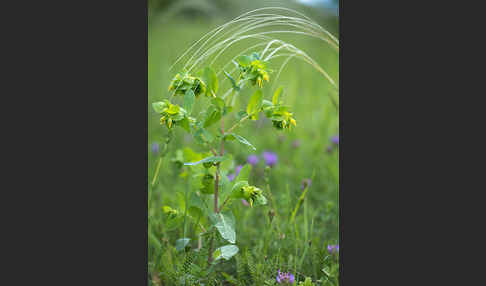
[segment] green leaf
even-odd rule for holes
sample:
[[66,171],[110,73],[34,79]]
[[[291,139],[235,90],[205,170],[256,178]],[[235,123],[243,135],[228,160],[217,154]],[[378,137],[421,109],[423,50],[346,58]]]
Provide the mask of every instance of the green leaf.
[[272,96],[272,101],[273,105],[275,105],[279,104],[279,98],[283,90],[283,87],[279,87],[274,93],[273,98]]
[[240,91],[240,87],[236,84],[236,81],[232,78],[230,74],[225,71],[224,72],[225,76],[229,79],[231,83],[234,90],[239,91]]
[[224,100],[220,98],[213,98],[212,101],[213,105],[214,105],[220,109],[220,110],[224,110],[225,104]]
[[234,228],[234,217],[232,213],[230,212],[227,212],[223,213],[213,213],[209,216],[214,225],[217,229],[223,238],[231,243],[235,243],[236,239],[236,234]]
[[250,65],[252,61],[252,58],[250,56],[242,55],[240,56],[239,56],[235,59],[238,64],[245,67]]
[[223,258],[226,260],[228,260],[232,257],[238,253],[239,249],[236,245],[226,245],[219,248],[214,251],[213,256],[215,260],[216,261]]
[[155,112],[160,113],[164,112],[163,111],[167,106],[168,105],[164,102],[155,102],[151,104],[153,105],[152,106],[155,111]]
[[183,107],[187,112],[187,113],[189,116],[192,112],[193,107],[195,100],[195,96],[194,92],[190,89],[188,89],[185,93],[184,98]]
[[248,146],[254,150],[256,150],[256,149],[251,143],[241,136],[233,133],[227,133],[224,138],[228,140],[230,140],[237,139],[239,142]]
[[201,144],[207,143],[211,143],[214,139],[214,137],[210,132],[203,128],[199,128],[194,134],[194,137],[197,142]]
[[177,240],[176,241],[176,250],[179,251],[183,250],[188,244],[190,241],[190,239],[188,238],[182,238]]
[[184,117],[183,119],[179,121],[179,126],[188,132],[190,132],[190,125],[189,121],[187,117]]
[[290,218],[290,222],[293,223],[298,210],[299,210],[300,206],[302,203],[309,188],[308,186],[307,186],[302,193],[297,202],[296,206],[293,211]]
[[211,156],[213,157],[208,157],[196,162],[192,162],[184,163],[184,165],[189,166],[191,166],[203,163],[211,162],[215,163],[216,162],[220,162],[226,159],[226,157],[224,156]]
[[253,120],[258,120],[258,113],[261,107],[263,98],[263,94],[261,90],[259,88],[251,97],[248,103],[246,113],[253,115],[249,118]]
[[213,69],[209,67],[206,67],[203,71],[203,78],[208,88],[208,93],[213,96],[215,97],[218,90],[218,83],[217,76]]
[[221,111],[218,109],[213,105],[211,105],[206,112],[206,116],[204,120],[203,127],[208,127],[217,122],[221,119],[222,115]]
[[159,250],[162,249],[162,246],[160,242],[157,238],[152,232],[153,231],[149,230],[148,235],[149,241],[149,245],[154,247]]

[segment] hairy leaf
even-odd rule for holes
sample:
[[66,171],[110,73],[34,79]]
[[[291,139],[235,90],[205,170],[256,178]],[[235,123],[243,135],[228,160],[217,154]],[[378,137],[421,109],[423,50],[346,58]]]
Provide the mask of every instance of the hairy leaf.
[[256,150],[256,149],[251,143],[241,136],[233,133],[226,133],[224,138],[227,140],[232,140],[237,139],[239,142],[248,146],[254,150]]
[[258,120],[258,112],[261,107],[263,98],[263,94],[261,90],[259,88],[251,97],[248,103],[246,113],[253,115],[249,118],[253,120]]
[[279,87],[274,93],[273,97],[272,98],[272,103],[275,105],[279,104],[279,98],[283,90],[283,87]]
[[227,240],[231,243],[235,243],[236,239],[236,235],[234,227],[235,223],[234,222],[234,217],[232,213],[230,212],[224,212],[220,213],[213,213],[209,216],[214,225],[221,235],[223,239]]
[[190,239],[188,238],[182,238],[177,240],[176,241],[176,250],[179,251],[183,250],[188,244],[190,241]]
[[216,250],[213,255],[215,260],[216,261],[223,258],[226,260],[228,260],[232,257],[238,253],[239,249],[236,245],[226,245],[216,249]]
[[213,69],[209,67],[206,67],[203,71],[203,78],[206,83],[208,88],[207,91],[209,94],[215,97],[218,90],[218,83],[217,76]]
[[195,96],[194,92],[190,89],[189,89],[185,92],[184,99],[183,107],[187,112],[187,114],[191,114],[195,100]]
[[208,157],[196,162],[192,162],[184,163],[184,165],[186,165],[190,166],[199,164],[204,163],[211,162],[215,163],[216,162],[220,162],[226,159],[226,157],[224,156],[210,156],[212,157]]

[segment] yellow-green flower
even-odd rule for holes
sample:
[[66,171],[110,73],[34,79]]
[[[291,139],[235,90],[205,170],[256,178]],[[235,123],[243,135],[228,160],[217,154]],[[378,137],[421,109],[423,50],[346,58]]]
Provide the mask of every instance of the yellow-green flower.
[[188,89],[193,91],[196,97],[202,94],[206,93],[206,85],[203,80],[199,77],[192,76],[188,73],[181,74],[179,72],[173,79],[168,87],[168,91],[174,91],[174,96],[180,95],[184,95]]

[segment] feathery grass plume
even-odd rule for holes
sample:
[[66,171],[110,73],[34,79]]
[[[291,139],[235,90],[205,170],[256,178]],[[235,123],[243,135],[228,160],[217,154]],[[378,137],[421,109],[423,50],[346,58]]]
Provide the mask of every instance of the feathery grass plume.
[[[191,72],[205,66],[220,66],[221,68],[216,70],[217,76],[222,77],[223,72],[227,70],[231,64],[235,63],[236,58],[241,55],[256,52],[264,63],[269,63],[280,57],[285,57],[284,61],[280,66],[275,81],[291,59],[299,59],[309,64],[316,70],[339,92],[339,88],[336,82],[321,65],[305,52],[292,43],[280,39],[278,35],[286,34],[299,35],[318,39],[335,51],[337,56],[339,52],[339,40],[328,31],[308,17],[292,9],[280,7],[264,7],[247,12],[207,33],[186,50],[174,63],[169,70],[173,69],[179,63],[183,64],[182,70]],[[227,73],[232,76],[237,70],[237,65]],[[221,98],[226,98],[233,89],[229,88]],[[244,49],[238,48],[238,43],[245,42]],[[229,60],[217,61],[225,56],[232,58]],[[337,106],[336,100],[330,95],[332,102]],[[174,93],[179,89],[176,85]]]

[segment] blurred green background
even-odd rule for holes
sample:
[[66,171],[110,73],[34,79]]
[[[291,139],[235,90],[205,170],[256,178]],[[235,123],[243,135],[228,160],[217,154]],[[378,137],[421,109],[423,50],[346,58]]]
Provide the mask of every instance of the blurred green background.
[[[228,143],[224,150],[233,155],[235,165],[244,164],[249,154],[260,156],[260,163],[253,169],[250,183],[259,186],[263,186],[264,163],[261,155],[264,150],[278,154],[278,163],[270,170],[270,186],[277,205],[275,209],[279,233],[266,233],[278,229],[269,227],[268,215],[269,207],[249,208],[242,205],[237,205],[236,218],[237,244],[241,251],[250,250],[256,255],[270,256],[278,251],[283,260],[294,266],[299,261],[298,273],[322,280],[321,265],[313,265],[313,252],[321,253],[329,243],[335,244],[339,242],[338,197],[339,176],[338,145],[331,143],[331,137],[338,135],[339,125],[338,112],[328,97],[330,93],[337,93],[323,77],[309,65],[301,61],[291,60],[283,71],[275,87],[284,86],[284,101],[290,105],[298,126],[289,132],[276,131],[270,121],[261,116],[257,122],[246,122],[238,133],[250,141],[258,150],[253,151],[236,143]],[[177,71],[168,69],[182,53],[207,32],[247,11],[263,7],[276,6],[292,8],[311,18],[334,35],[339,38],[337,9],[338,1],[295,1],[177,0],[149,0],[148,77],[148,116],[149,138],[148,155],[149,185],[152,181],[159,154],[153,150],[153,144],[163,143],[168,130],[159,123],[160,116],[152,110],[151,103],[169,98],[168,85]],[[175,137],[169,147],[169,152],[162,162],[158,182],[152,190],[149,206],[149,231],[161,245],[149,241],[149,270],[151,277],[160,270],[164,249],[183,236],[182,229],[166,231],[160,208],[164,205],[179,207],[187,186],[179,176],[180,172],[169,160],[175,156],[176,150],[188,146],[197,151],[203,151],[181,128],[176,128]],[[279,35],[279,38],[291,41],[299,48],[307,53],[328,72],[335,81],[339,82],[339,54],[320,40],[294,35]],[[286,223],[302,191],[301,186],[304,179],[310,178],[315,174],[305,200],[298,213],[295,225],[290,226]],[[274,90],[272,79],[264,89],[265,98],[270,99]],[[281,62],[277,61],[269,66],[277,72]],[[222,76],[218,78],[221,83],[227,81]],[[231,265],[226,271],[232,272]]]

